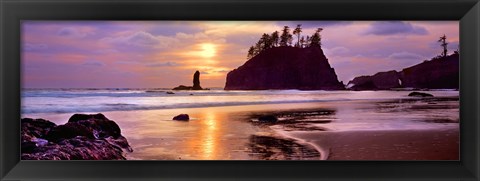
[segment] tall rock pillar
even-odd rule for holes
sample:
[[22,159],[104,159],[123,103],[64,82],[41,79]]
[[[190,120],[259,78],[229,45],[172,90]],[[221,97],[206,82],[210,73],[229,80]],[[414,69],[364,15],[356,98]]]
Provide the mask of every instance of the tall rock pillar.
[[200,85],[200,72],[198,70],[194,73],[193,80],[193,88],[191,89],[196,90],[202,90],[202,87]]

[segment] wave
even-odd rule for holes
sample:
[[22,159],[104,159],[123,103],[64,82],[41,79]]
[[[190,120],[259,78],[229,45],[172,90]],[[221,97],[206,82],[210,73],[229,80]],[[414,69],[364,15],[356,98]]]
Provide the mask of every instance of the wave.
[[[161,97],[184,96],[198,96],[233,95],[231,96],[248,94],[253,95],[270,95],[293,94],[301,94],[322,93],[326,93],[329,91],[311,91],[289,90],[271,90],[249,91],[233,91],[217,90],[183,91],[174,91],[167,89],[123,89],[80,89],[82,90],[74,89],[68,89],[64,90],[60,89],[51,90],[39,89],[33,90],[26,90],[22,91],[22,97],[47,97],[66,98],[89,97]],[[167,92],[172,92],[175,94],[167,94]]]
[[119,103],[117,104],[103,104],[92,106],[85,106],[73,107],[69,106],[59,107],[36,107],[22,106],[22,114],[47,113],[70,113],[93,112],[123,111],[148,110],[172,109],[181,108],[194,108],[211,107],[232,106],[251,105],[274,104],[302,103],[328,102],[335,101],[346,101],[349,99],[339,99],[335,100],[304,100],[282,101],[266,101],[244,102],[222,102],[200,103],[183,103],[167,105],[159,105],[155,106],[132,104]]
[[[22,92],[22,106],[21,111],[23,114],[44,113],[66,113],[120,111],[147,110],[185,108],[210,107],[244,105],[271,104],[294,103],[321,102],[337,101],[360,100],[375,100],[405,98],[410,98],[406,92],[398,91],[315,91],[281,90],[245,91],[228,91],[220,90],[198,91],[171,91],[175,94],[166,94],[167,90],[151,89],[147,89],[107,90],[104,89],[100,90],[29,90]],[[435,91],[431,92],[435,97],[456,96],[460,95],[458,91]]]

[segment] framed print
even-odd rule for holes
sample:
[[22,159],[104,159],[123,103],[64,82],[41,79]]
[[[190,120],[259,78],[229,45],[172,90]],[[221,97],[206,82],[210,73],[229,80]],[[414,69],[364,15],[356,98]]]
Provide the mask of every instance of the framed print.
[[309,180],[313,179],[332,180],[479,180],[478,137],[478,82],[479,8],[478,1],[393,1],[389,2],[311,1],[104,1],[8,1],[1,1],[1,110],[1,180],[65,179],[70,180],[120,179],[227,180]]

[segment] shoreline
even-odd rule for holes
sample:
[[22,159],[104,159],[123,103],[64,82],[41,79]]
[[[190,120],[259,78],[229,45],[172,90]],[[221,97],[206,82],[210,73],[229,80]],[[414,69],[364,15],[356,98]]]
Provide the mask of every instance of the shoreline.
[[[358,131],[334,131],[318,132],[296,131],[290,133],[278,132],[283,136],[296,140],[301,143],[311,145],[317,149],[322,156],[320,160],[370,160],[374,161],[379,160],[427,160],[431,161],[450,160],[459,160],[459,130],[451,129],[437,130],[433,129],[431,130],[380,130]],[[437,141],[443,137],[444,141]],[[394,143],[391,142],[392,139],[397,141]],[[324,137],[320,140],[318,137]]]
[[[261,91],[251,94],[244,95],[242,94],[230,94],[224,93],[203,95],[199,94],[189,95],[195,93],[190,91],[186,91],[181,94],[169,95],[165,94],[161,94],[157,97],[144,96],[137,100],[135,96],[117,97],[105,97],[106,100],[94,105],[88,104],[80,110],[70,108],[76,105],[66,104],[59,107],[51,109],[45,109],[46,105],[42,107],[38,107],[28,108],[30,102],[35,102],[36,97],[21,97],[25,100],[27,108],[22,110],[22,115],[47,113],[52,114],[73,113],[90,113],[124,111],[141,111],[156,110],[197,108],[243,106],[267,105],[274,104],[292,104],[315,103],[324,103],[354,101],[384,101],[394,99],[416,100],[422,98],[407,96],[407,91],[336,91],[326,92],[324,91],[320,94],[314,94],[315,92],[304,91],[300,93],[291,96],[298,96],[290,100],[291,94],[287,91],[278,91],[280,94],[270,94],[270,91],[266,91],[267,94],[261,94]],[[456,91],[423,91],[436,95],[431,99],[440,98],[457,98],[459,93]],[[191,101],[185,101],[166,103],[162,101],[154,101],[156,100],[165,99],[166,102],[181,98],[179,99]],[[297,97],[303,93],[309,93],[305,95],[312,98]],[[223,101],[212,100],[209,98],[213,96]],[[273,96],[272,99],[265,99],[264,96]],[[236,101],[245,97],[246,101]],[[35,104],[43,104],[41,101]],[[153,100],[151,103],[144,103]]]
[[[336,130],[337,126],[329,126],[333,121],[319,124],[318,122],[310,123],[307,117],[307,124],[293,129],[281,124],[276,124],[269,126],[275,133],[287,138],[294,139],[301,144],[313,146],[321,155],[320,160],[459,160],[459,129],[458,120],[452,120],[441,118],[431,119],[424,119],[422,122],[434,124],[445,125],[441,127],[425,127],[418,129],[384,129]],[[421,99],[431,108],[424,105],[417,105],[416,109],[424,109],[428,108],[433,109],[444,106],[449,104],[440,102],[433,104],[425,99]],[[384,103],[395,102],[394,100],[382,102]],[[299,120],[306,119],[301,117]],[[448,100],[448,97],[443,100]]]
[[[239,106],[230,106],[199,108],[186,108],[159,110],[102,112],[108,117],[117,122],[135,151],[126,155],[128,159],[153,160],[174,160],[178,159],[201,160],[246,160],[257,159],[261,160],[290,158],[297,159],[303,158],[301,152],[305,152],[309,160],[317,156],[308,148],[314,148],[318,153],[320,160],[348,160],[352,159],[365,160],[387,160],[384,158],[366,155],[361,152],[350,151],[360,149],[374,151],[401,147],[401,145],[386,144],[385,139],[399,138],[409,134],[423,135],[425,147],[434,140],[448,138],[448,143],[444,147],[458,150],[456,135],[458,136],[458,114],[458,100],[448,98],[436,97],[432,99],[413,99],[363,100],[311,103],[272,104]],[[373,138],[377,139],[379,145],[374,149],[364,146],[372,143],[355,144],[344,147],[332,147],[325,143],[334,140],[344,144],[351,142],[355,141]],[[279,121],[271,124],[252,122],[252,118],[272,114],[278,117]],[[35,114],[42,118],[52,120],[66,120],[71,114],[67,113],[59,114],[50,114]],[[171,121],[173,116],[184,113],[190,114],[192,119],[188,122]],[[271,133],[270,137],[261,137],[255,140],[261,147],[250,147],[251,137],[266,132]],[[250,155],[253,149],[271,147],[260,154],[270,155],[270,158],[260,156]],[[371,134],[382,134],[385,138],[379,139]],[[438,157],[443,160],[455,160],[451,157]],[[445,130],[450,130],[448,137],[443,136]],[[286,145],[291,145],[294,149],[284,149]],[[399,140],[401,142],[410,141],[414,138]],[[409,157],[399,160],[418,159],[413,157]],[[380,130],[362,130],[366,127]],[[394,160],[397,155],[390,155]],[[453,116],[453,120],[447,118]],[[414,145],[419,146],[415,141]],[[441,113],[446,115],[436,115]],[[404,144],[405,148],[409,146]]]

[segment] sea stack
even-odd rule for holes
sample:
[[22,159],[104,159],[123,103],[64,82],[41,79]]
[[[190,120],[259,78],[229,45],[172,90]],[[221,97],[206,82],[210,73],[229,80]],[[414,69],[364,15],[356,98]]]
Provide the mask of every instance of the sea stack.
[[393,70],[386,72],[380,72],[373,75],[363,76],[356,77],[347,84],[347,88],[353,90],[388,90],[398,88],[430,89],[459,89],[459,53],[455,53],[444,57],[436,57],[413,66],[406,68],[399,72]]
[[276,47],[270,48],[253,57],[240,67],[231,71],[227,74],[225,90],[257,90],[280,89],[318,90],[344,90],[344,84],[339,82],[336,74],[334,70],[330,65],[320,46],[314,46],[303,48],[285,46],[283,47]]
[[396,70],[390,70],[392,71],[383,72],[379,72],[371,76],[362,76],[356,77],[347,84],[347,88],[353,90],[386,90],[394,88],[400,88],[402,85],[401,76],[400,72],[394,71]]
[[200,85],[200,73],[198,70],[194,73],[193,80],[193,86],[192,90],[203,90],[201,86]]
[[207,89],[203,89],[200,85],[200,72],[198,70],[194,73],[193,80],[193,86],[190,86],[180,85],[172,89],[175,90],[209,90]]

